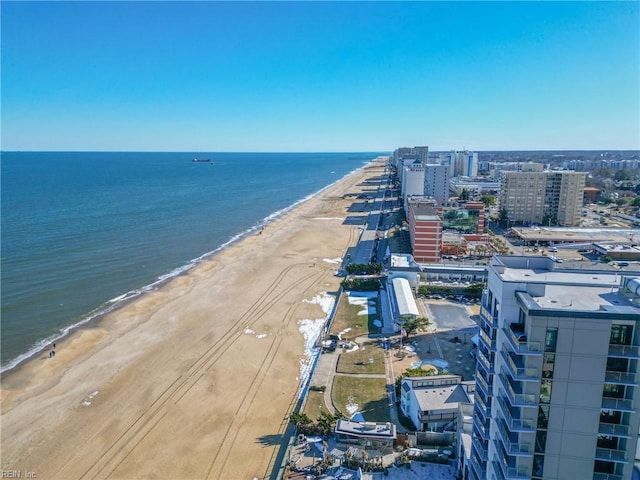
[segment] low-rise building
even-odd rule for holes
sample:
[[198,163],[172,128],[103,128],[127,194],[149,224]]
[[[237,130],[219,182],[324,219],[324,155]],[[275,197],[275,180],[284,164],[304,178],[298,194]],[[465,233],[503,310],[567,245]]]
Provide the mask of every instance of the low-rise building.
[[462,377],[457,375],[438,375],[403,378],[401,386],[401,410],[406,417],[410,418],[416,429],[420,431],[441,431],[448,427],[453,426],[457,418],[460,403],[472,403],[475,386],[475,381],[462,381]]
[[373,422],[359,422],[343,419],[339,419],[336,424],[335,433],[339,442],[359,445],[377,448],[392,447],[396,438],[396,428],[395,424],[388,422],[379,423]]

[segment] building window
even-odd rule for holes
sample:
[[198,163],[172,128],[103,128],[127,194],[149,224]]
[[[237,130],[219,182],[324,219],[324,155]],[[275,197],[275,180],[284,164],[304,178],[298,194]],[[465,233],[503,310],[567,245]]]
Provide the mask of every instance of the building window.
[[549,380],[542,379],[544,380],[541,380],[540,395],[540,402],[544,404],[549,404],[550,402],[552,387],[552,382]]
[[538,420],[537,427],[546,429],[548,425],[548,423],[550,407],[549,405],[539,405],[538,414]]
[[557,340],[558,328],[548,328],[546,332],[545,339],[545,352],[555,352],[556,350]]
[[633,334],[633,326],[629,325],[612,325],[611,329],[610,340],[610,344],[623,345],[631,345]]

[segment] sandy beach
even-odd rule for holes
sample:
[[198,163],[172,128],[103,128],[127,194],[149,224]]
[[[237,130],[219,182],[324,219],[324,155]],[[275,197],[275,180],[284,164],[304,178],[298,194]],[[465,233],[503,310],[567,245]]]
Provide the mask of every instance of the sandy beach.
[[336,265],[325,260],[342,256],[358,240],[359,228],[344,220],[353,201],[342,194],[362,192],[361,180],[382,174],[385,166],[379,160],[340,181],[266,227],[264,231],[241,240],[156,291],[144,295],[108,315],[89,328],[80,329],[57,345],[55,358],[49,358],[48,350],[2,377],[2,471],[20,471],[22,478],[57,479],[103,478],[122,479],[154,478],[165,479],[248,479],[266,477],[286,426],[288,413],[297,400],[304,341],[297,322],[326,316],[319,305],[303,301],[337,289],[340,279],[334,276]]

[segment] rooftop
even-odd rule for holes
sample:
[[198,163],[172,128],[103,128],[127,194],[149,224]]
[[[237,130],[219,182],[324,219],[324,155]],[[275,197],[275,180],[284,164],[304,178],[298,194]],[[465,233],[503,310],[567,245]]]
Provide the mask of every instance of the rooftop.
[[380,423],[370,422],[356,422],[344,419],[339,419],[336,424],[335,431],[338,434],[343,434],[361,437],[389,438],[388,439],[396,438],[396,428],[394,424],[389,422]]
[[525,293],[523,288],[521,296],[539,308],[546,309],[595,312],[602,311],[640,314],[640,307],[619,292],[623,277],[634,277],[634,275],[622,275],[617,271],[556,269],[552,261],[543,257],[495,257],[490,268],[497,275],[505,282],[527,284]]

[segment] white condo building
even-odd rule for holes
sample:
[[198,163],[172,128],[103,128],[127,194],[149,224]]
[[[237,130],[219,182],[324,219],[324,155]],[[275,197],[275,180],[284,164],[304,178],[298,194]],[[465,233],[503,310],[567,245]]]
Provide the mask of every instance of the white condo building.
[[439,162],[444,165],[448,165],[450,169],[450,178],[461,176],[473,177],[478,175],[478,156],[477,152],[461,151],[450,151],[452,152],[439,153],[437,157]]
[[481,304],[471,456],[463,470],[465,478],[477,479],[540,480],[633,480],[634,462],[640,461],[637,449],[640,420],[640,402],[638,364],[640,359],[640,276],[612,271],[562,269],[548,257],[495,256],[488,268],[488,282]]
[[449,169],[447,165],[431,164],[426,164],[424,167],[424,195],[428,197],[432,197],[440,204],[445,203],[449,197]]

